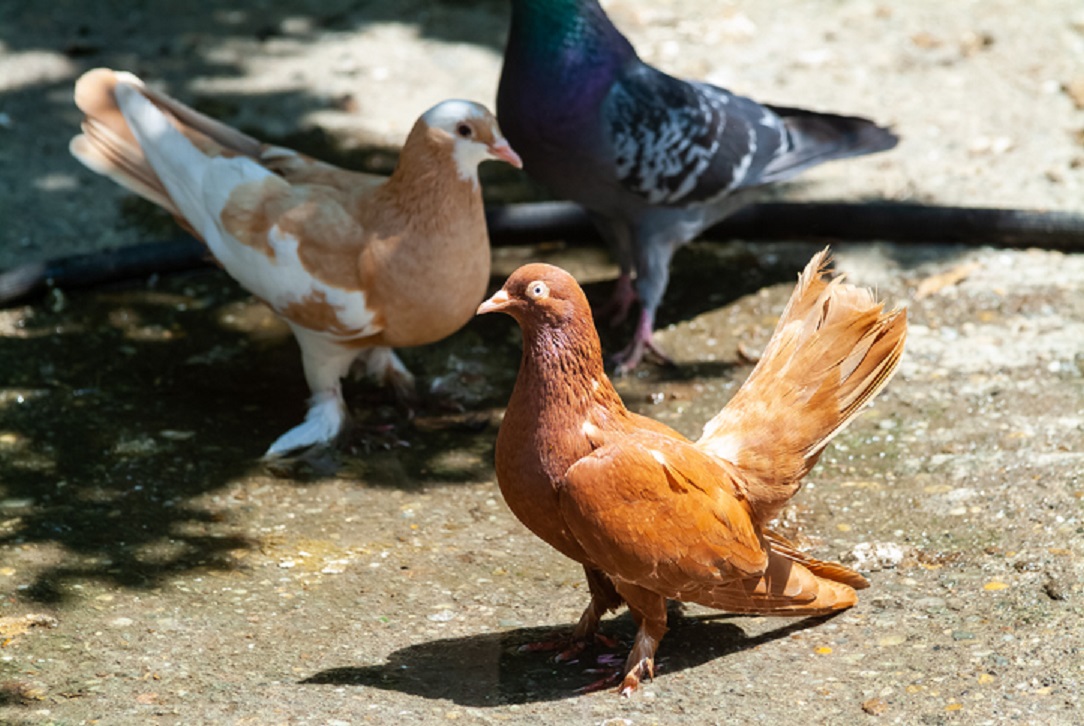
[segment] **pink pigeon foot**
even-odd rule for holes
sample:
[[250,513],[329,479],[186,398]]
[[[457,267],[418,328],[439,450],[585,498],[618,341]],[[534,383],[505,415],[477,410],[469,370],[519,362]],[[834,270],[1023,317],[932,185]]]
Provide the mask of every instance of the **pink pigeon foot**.
[[616,364],[615,374],[624,375],[632,371],[641,361],[646,353],[650,353],[661,364],[667,366],[674,366],[673,361],[653,340],[653,314],[643,309],[632,340],[626,348],[616,355],[614,359]]
[[596,632],[590,635],[582,637],[559,637],[544,641],[528,643],[519,647],[519,652],[547,652],[558,651],[554,658],[555,662],[567,662],[572,660],[582,653],[588,646],[597,643],[608,649],[615,649],[620,645],[617,640]]

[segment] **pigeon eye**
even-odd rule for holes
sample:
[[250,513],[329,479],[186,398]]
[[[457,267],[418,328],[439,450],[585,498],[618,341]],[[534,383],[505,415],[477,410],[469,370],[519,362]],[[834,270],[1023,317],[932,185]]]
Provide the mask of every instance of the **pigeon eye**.
[[470,126],[466,123],[461,123],[456,126],[456,131],[459,136],[463,138],[470,138],[472,135],[472,130]]
[[527,291],[529,296],[534,299],[542,299],[548,296],[549,292],[548,286],[543,281],[536,281],[529,284]]

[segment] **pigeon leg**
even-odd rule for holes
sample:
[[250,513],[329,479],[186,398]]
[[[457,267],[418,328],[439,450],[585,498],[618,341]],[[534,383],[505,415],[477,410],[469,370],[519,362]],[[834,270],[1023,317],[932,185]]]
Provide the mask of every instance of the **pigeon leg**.
[[631,272],[622,272],[616,281],[614,289],[609,300],[596,311],[596,317],[607,320],[608,324],[612,326],[620,325],[625,320],[632,305],[638,298],[633,283]]
[[263,459],[275,459],[296,450],[330,442],[340,433],[347,418],[347,412],[341,389],[341,380],[347,373],[357,354],[357,350],[341,346],[336,342],[306,329],[291,326],[301,349],[303,365],[307,382],[312,392],[305,421],[282,435],[272,444],[264,455]]
[[572,660],[591,644],[597,642],[608,648],[616,648],[618,644],[616,640],[597,632],[602,615],[621,606],[624,602],[609,578],[602,572],[585,566],[584,570],[591,595],[591,601],[581,616],[570,638],[559,638],[525,645],[519,650],[530,652],[559,650],[554,660],[561,662]]
[[658,594],[634,585],[622,584],[619,589],[621,597],[627,601],[638,630],[633,647],[623,668],[615,667],[602,678],[578,689],[578,693],[590,693],[620,684],[620,695],[627,697],[637,690],[641,680],[654,678],[654,656],[659,643],[667,630],[666,623],[667,619],[666,598]]
[[357,378],[367,375],[382,385],[392,388],[398,400],[409,405],[416,403],[416,390],[414,377],[390,347],[373,347],[361,351],[351,367],[351,374]]
[[641,312],[631,343],[615,357],[617,375],[623,375],[633,370],[648,352],[663,365],[673,366],[672,360],[654,341],[653,335],[656,313],[662,301],[669,279],[669,265],[674,252],[681,240],[668,241],[653,230],[640,227],[635,233],[636,265],[635,292],[641,303]]
[[627,697],[637,690],[642,679],[654,679],[654,657],[659,643],[667,631],[667,620],[666,597],[634,585],[622,584],[619,588],[620,595],[627,601],[631,613],[638,626],[638,631],[631,651],[625,665],[625,674],[620,687],[620,695]]
[[[625,602],[614,586],[612,580],[602,572],[585,566],[584,571],[591,595],[591,601],[583,613],[573,633],[573,638],[586,640],[598,636],[598,626],[603,615],[610,611],[615,610]],[[606,645],[617,645],[612,640]]]
[[600,235],[606,242],[620,267],[620,273],[610,298],[595,314],[596,319],[605,320],[612,326],[620,325],[627,317],[632,304],[639,298],[633,283],[633,272],[636,256],[633,237],[633,231],[627,223],[620,219],[609,217],[598,212],[587,211],[589,216]]

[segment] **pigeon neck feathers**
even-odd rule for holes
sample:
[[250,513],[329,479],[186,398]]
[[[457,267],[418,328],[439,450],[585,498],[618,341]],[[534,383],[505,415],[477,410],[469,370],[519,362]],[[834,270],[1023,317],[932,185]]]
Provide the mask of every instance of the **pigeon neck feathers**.
[[404,145],[395,169],[386,183],[376,191],[390,208],[402,210],[427,209],[432,213],[425,215],[411,214],[408,223],[412,225],[429,223],[438,230],[447,221],[442,209],[450,216],[461,206],[476,207],[481,214],[481,199],[477,172],[478,159],[458,159],[451,141],[443,132],[419,120],[412,129]]
[[549,325],[524,327],[523,352],[520,375],[530,392],[529,397],[534,400],[545,399],[547,404],[555,404],[555,410],[573,412],[583,411],[600,402],[608,407],[621,404],[615,393],[613,400],[606,393],[613,390],[604,372],[600,344],[589,315],[578,315],[560,326]]
[[581,98],[587,101],[605,94],[613,80],[624,66],[638,58],[632,46],[610,21],[596,0],[513,0],[511,25],[506,53],[505,74],[522,77],[508,79],[535,89],[546,89],[550,96],[560,92],[569,103]]
[[579,562],[588,562],[582,547],[570,536],[559,512],[559,487],[568,468],[595,448],[587,435],[602,422],[627,418],[628,414],[603,370],[600,346],[585,296],[571,275],[555,267],[537,262],[518,268],[499,291],[477,309],[479,314],[502,312],[514,317],[523,332],[523,354],[514,389],[496,438],[495,467],[502,492],[512,512],[533,531],[565,555]]
[[396,185],[408,182],[420,186],[427,186],[442,178],[466,182],[473,186],[478,185],[478,167],[479,159],[463,159],[457,158],[452,140],[439,129],[427,123],[423,117],[416,122],[403,146],[398,162],[389,182]]
[[502,309],[518,321],[523,332],[523,355],[510,410],[517,404],[540,415],[539,425],[570,422],[578,428],[590,410],[600,407],[619,414],[626,409],[605,373],[600,343],[586,297],[571,275],[558,268],[544,264],[531,264],[519,269],[504,288],[507,301]]

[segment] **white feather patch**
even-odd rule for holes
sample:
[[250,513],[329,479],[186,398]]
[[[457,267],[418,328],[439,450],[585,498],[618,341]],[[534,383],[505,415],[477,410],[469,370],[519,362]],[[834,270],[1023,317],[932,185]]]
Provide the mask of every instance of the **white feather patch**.
[[739,187],[744,180],[751,166],[757,147],[757,136],[754,128],[750,127],[748,133],[749,144],[748,145],[748,153],[742,157],[734,169],[732,180],[729,186],[731,189]]
[[313,277],[304,267],[298,254],[298,240],[275,225],[268,231],[268,242],[275,255],[269,256],[255,248],[242,244],[231,236],[220,232],[211,247],[220,263],[243,287],[263,299],[278,311],[295,304],[321,297],[336,310],[337,319],[342,328],[358,331],[353,337],[372,335],[380,331],[373,323],[375,315],[366,305],[366,295],[360,290],[347,290],[329,285]]
[[269,230],[268,241],[275,253],[274,267],[276,274],[276,284],[271,287],[276,293],[276,306],[299,302],[309,296],[322,294],[327,303],[337,310],[337,317],[343,327],[358,331],[363,335],[370,335],[378,332],[373,323],[375,316],[367,307],[365,294],[360,290],[347,290],[329,285],[313,277],[304,267],[298,254],[298,240],[275,225]]
[[717,457],[736,464],[740,455],[741,447],[741,442],[739,437],[731,434],[714,437],[707,441],[704,440],[713,433],[707,430],[711,425],[710,421],[702,437],[698,443],[699,447]]
[[453,158],[455,162],[457,173],[460,179],[471,182],[476,189],[479,185],[478,167],[481,162],[491,158],[486,147],[476,142],[464,139],[456,139],[453,149]]

